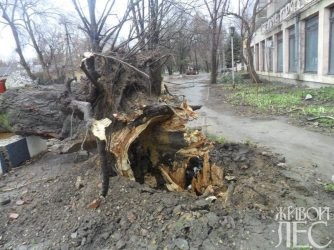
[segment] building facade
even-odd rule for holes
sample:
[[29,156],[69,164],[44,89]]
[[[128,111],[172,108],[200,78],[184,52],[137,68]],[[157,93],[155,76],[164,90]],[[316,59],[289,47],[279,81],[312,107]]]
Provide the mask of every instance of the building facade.
[[293,83],[302,81],[304,82],[334,84],[334,0],[299,0],[281,1],[275,0],[267,6],[267,16],[261,26],[256,32],[253,39],[252,46],[254,53],[254,61],[255,69],[262,79],[283,81]]

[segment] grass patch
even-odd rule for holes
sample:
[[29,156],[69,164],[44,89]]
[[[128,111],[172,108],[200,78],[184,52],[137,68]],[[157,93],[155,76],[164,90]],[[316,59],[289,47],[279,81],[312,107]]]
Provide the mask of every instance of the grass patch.
[[226,139],[222,136],[220,136],[209,134],[208,133],[207,138],[211,141],[217,142],[222,144],[226,142]]
[[327,183],[329,184],[325,184],[324,187],[325,191],[330,192],[334,192],[334,183]]
[[[246,72],[235,72],[234,79],[235,84],[237,85],[246,84],[250,82],[250,80],[249,80]],[[233,83],[232,72],[227,72],[222,74],[219,79],[219,83],[227,84],[231,84]]]
[[313,249],[309,246],[301,246],[300,247],[292,248],[289,249],[293,250],[309,250]]
[[[258,87],[254,84],[238,84],[234,90],[232,84],[227,84],[222,87],[227,91],[228,100],[233,104],[251,106],[256,108],[260,111],[272,114],[286,114],[297,115],[301,117],[308,118],[323,116],[334,116],[334,87],[324,87],[317,89],[311,89],[300,87],[294,85],[272,84],[263,84]],[[334,127],[334,120],[328,119],[320,119],[316,122],[325,127]],[[311,94],[313,98],[310,100],[304,100],[307,94]]]
[[255,146],[256,148],[256,143],[251,141],[250,139],[245,139],[247,140],[243,141],[244,144],[250,146]]
[[6,114],[4,114],[0,113],[0,126],[1,126],[6,129],[10,131],[11,131],[11,127],[10,122]]

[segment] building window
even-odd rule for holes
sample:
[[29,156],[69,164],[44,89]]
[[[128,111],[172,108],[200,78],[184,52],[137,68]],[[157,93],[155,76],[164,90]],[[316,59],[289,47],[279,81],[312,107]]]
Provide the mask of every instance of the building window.
[[296,47],[296,42],[295,31],[295,27],[293,27],[288,30],[289,38],[289,72],[297,72],[297,64]]
[[306,20],[305,25],[305,72],[317,73],[318,57],[318,16],[316,16]]
[[256,55],[255,58],[255,64],[256,62],[255,66],[257,71],[259,70],[259,44],[256,44],[255,47],[255,51]]
[[261,44],[261,53],[262,51],[261,58],[262,64],[261,71],[265,71],[265,41],[263,41],[259,44]]
[[329,52],[329,74],[334,74],[334,7],[332,10],[331,8],[330,21],[330,42],[329,47],[330,45]]
[[277,34],[277,72],[283,72],[283,37],[282,33],[278,33],[280,34]]
[[272,38],[268,38],[270,39],[267,39],[266,48],[267,46],[266,50],[267,48],[266,52],[267,60],[266,59],[267,69],[269,71],[273,71],[273,55],[272,51],[273,47]]
[[254,54],[255,56],[254,50],[254,46],[251,46],[251,52],[253,60],[253,64],[255,65],[255,57]]

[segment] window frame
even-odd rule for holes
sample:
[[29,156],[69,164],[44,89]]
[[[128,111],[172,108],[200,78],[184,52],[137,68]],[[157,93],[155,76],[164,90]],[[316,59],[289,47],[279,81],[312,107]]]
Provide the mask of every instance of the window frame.
[[273,37],[268,37],[266,40],[266,45],[270,40],[271,45],[270,48],[267,44],[266,46],[267,52],[267,57],[268,61],[266,62],[267,68],[267,72],[273,72],[273,46],[272,48],[273,42]]
[[[296,41],[296,29],[295,25],[294,25],[289,28],[288,29],[288,51],[289,57],[288,68],[288,72],[292,73],[296,73],[298,64],[297,65],[296,48],[297,50]],[[292,54],[291,47],[291,42],[293,39],[293,52]]]
[[266,49],[265,40],[262,40],[260,43],[260,45],[262,53],[261,58],[262,62],[262,66],[261,71],[264,72],[265,72],[266,68],[265,66],[266,64],[266,57],[265,59]]
[[[318,59],[319,61],[318,53],[319,41],[318,43],[319,37],[319,18],[318,14],[316,15],[315,15],[306,19],[305,22],[305,44],[304,49],[305,47],[304,59],[304,63],[305,67],[304,68],[304,72],[307,73],[317,74],[318,70]],[[316,64],[314,70],[308,63],[307,56],[308,50],[307,52],[308,42],[308,32],[310,32],[314,31],[316,30],[317,37],[316,38]]]
[[[329,50],[328,67],[328,74],[330,75],[334,75],[334,55],[332,59],[331,54],[332,56],[332,50],[334,50],[334,42],[332,40],[333,38],[334,40],[334,8],[333,6],[330,10],[330,14],[329,19],[330,26],[329,43]],[[332,41],[333,42],[333,47],[330,45],[332,45]],[[332,71],[331,72],[331,67],[333,67]]]
[[[276,56],[277,72],[282,73],[283,71],[284,66],[283,65],[284,61],[283,54],[284,56],[283,45],[283,32],[280,32],[276,34],[277,44]],[[279,45],[281,46],[281,50],[279,52]],[[281,58],[281,63],[280,61]]]
[[255,44],[255,67],[256,71],[259,71],[260,69],[259,65],[260,63],[260,56],[259,58],[260,52],[259,54],[260,47],[260,43],[256,43],[258,44]]

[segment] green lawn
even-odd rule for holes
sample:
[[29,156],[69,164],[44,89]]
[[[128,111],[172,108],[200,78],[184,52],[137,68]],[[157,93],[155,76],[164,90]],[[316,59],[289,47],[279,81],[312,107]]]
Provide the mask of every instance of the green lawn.
[[[254,84],[247,84],[243,83],[241,84],[237,84],[235,90],[231,84],[223,84],[223,87],[226,91],[228,100],[233,104],[238,105],[246,105],[255,107],[260,111],[275,114],[288,114],[305,118],[305,119],[323,116],[334,116],[334,87],[324,87],[317,89],[311,89],[292,85],[276,84],[262,84],[258,87]],[[334,128],[334,120],[323,118],[316,121],[322,126]],[[307,94],[313,95],[311,100],[304,100]]]

